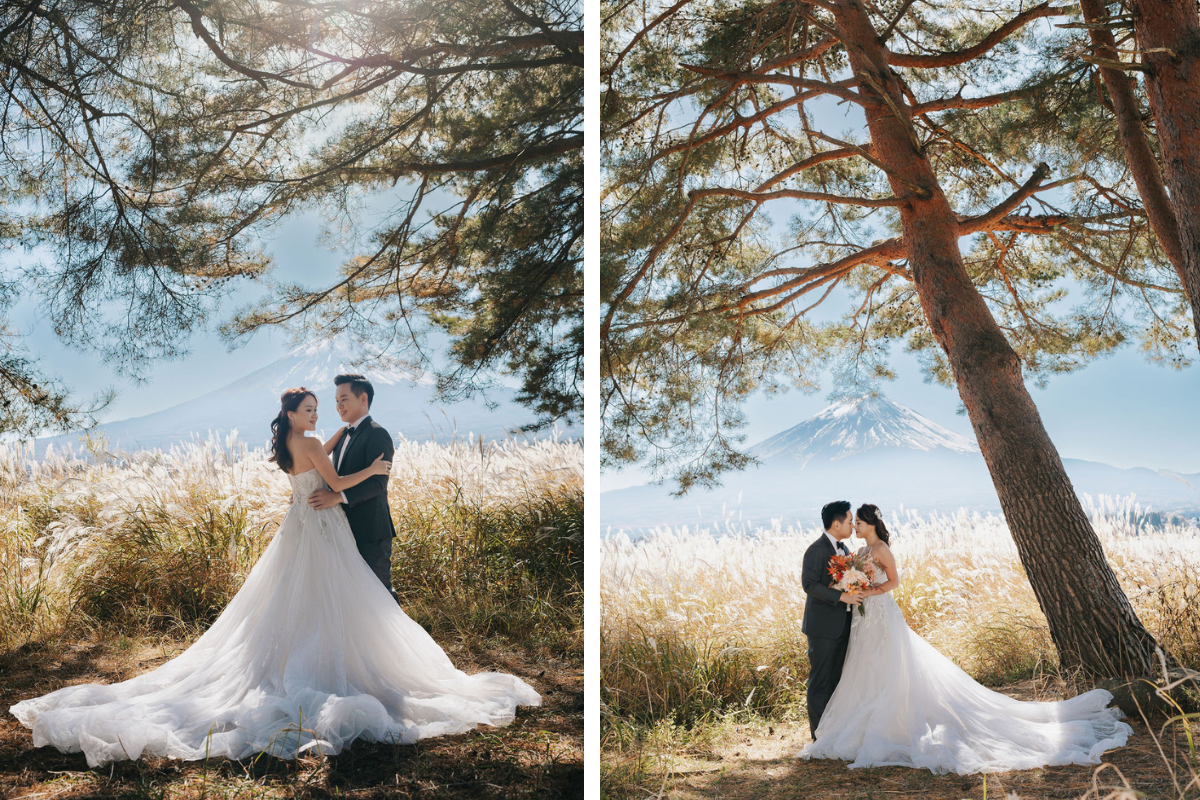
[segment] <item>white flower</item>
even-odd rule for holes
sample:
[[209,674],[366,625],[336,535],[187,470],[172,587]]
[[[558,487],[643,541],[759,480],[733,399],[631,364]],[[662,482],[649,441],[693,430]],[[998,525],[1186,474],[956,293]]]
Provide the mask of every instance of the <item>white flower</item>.
[[862,572],[853,568],[845,569],[839,584],[843,586],[850,586],[869,582],[867,576]]

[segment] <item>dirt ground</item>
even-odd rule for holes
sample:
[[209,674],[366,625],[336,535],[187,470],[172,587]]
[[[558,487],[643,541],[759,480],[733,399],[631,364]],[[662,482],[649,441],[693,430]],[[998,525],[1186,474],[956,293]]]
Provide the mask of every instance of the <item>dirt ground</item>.
[[[731,727],[718,741],[674,761],[671,772],[659,776],[660,785],[641,787],[645,797],[668,797],[683,800],[748,800],[752,798],[846,800],[881,800],[885,798],[927,798],[931,800],[960,800],[964,798],[1120,798],[1200,798],[1200,785],[1183,790],[1194,774],[1187,764],[1188,745],[1186,735],[1177,723],[1161,734],[1161,719],[1150,728],[1143,720],[1128,719],[1135,733],[1126,747],[1109,752],[1104,758],[1111,767],[1066,766],[980,776],[936,775],[924,770],[895,767],[850,770],[845,762],[828,760],[802,761],[793,756],[810,741],[807,725],[757,724]],[[1000,689],[1006,694],[1023,699],[1046,699],[1049,692],[1045,682],[1027,681]],[[1121,776],[1137,794],[1109,794],[1126,786]],[[1192,721],[1192,735],[1200,738],[1200,721]]]
[[306,757],[289,762],[263,757],[252,763],[215,759],[207,763],[147,757],[90,771],[82,754],[63,754],[50,747],[33,748],[31,733],[6,711],[14,703],[73,683],[122,681],[169,659],[182,650],[187,643],[169,639],[154,641],[119,639],[67,643],[45,648],[25,648],[0,657],[0,799],[5,800],[74,800],[78,798],[319,798],[332,797],[365,798],[581,798],[583,794],[583,665],[550,659],[538,662],[529,656],[499,649],[471,651],[447,645],[448,655],[463,671],[500,670],[521,676],[543,695],[542,707],[520,709],[513,724],[503,728],[482,727],[470,733],[425,740],[411,746],[358,742],[336,757]]

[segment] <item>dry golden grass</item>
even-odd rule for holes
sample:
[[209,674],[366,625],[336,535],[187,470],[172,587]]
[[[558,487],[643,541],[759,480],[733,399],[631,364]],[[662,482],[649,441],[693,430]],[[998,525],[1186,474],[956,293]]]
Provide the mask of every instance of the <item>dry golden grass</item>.
[[[393,578],[407,613],[431,631],[457,664],[468,670],[498,669],[518,674],[544,693],[544,706],[521,712],[515,725],[404,747],[358,744],[336,759],[253,765],[193,765],[158,758],[121,766],[106,776],[86,769],[82,756],[32,748],[29,733],[6,714],[0,724],[0,796],[286,797],[331,795],[374,796],[381,792],[449,797],[579,796],[582,792],[583,680],[582,625],[583,447],[573,442],[498,443],[485,446],[467,441],[447,445],[400,443],[388,493],[399,536],[393,552]],[[122,680],[181,652],[218,615],[243,581],[285,514],[290,488],[286,477],[258,451],[211,439],[162,452],[112,455],[91,441],[89,459],[54,454],[39,462],[18,448],[0,448],[0,708],[72,682]]]
[[[220,612],[258,558],[286,512],[290,489],[286,476],[259,451],[249,451],[237,442],[207,440],[172,449],[113,456],[93,441],[91,461],[58,454],[35,462],[21,448],[0,448],[0,652],[96,624],[116,624],[161,630],[207,624]],[[411,601],[419,602],[429,587],[493,597],[501,604],[529,595],[537,595],[518,613],[533,613],[537,620],[524,628],[542,630],[548,618],[555,634],[571,638],[570,621],[537,613],[537,605],[581,610],[583,448],[576,443],[545,441],[528,444],[505,442],[482,446],[467,441],[445,445],[402,442],[396,452],[389,497],[398,532],[395,582]]]
[[[806,728],[803,697],[808,669],[805,638],[799,629],[805,600],[799,579],[802,556],[819,531],[730,529],[717,532],[660,530],[636,543],[619,534],[601,544],[602,726],[606,794],[622,795],[635,784],[648,792],[656,780],[665,780],[678,753],[689,753],[733,719],[756,725]],[[888,523],[903,582],[893,593],[912,628],[981,682],[1001,687],[1056,674],[1056,657],[1047,629],[1002,518],[961,513],[949,516],[893,515]],[[1200,530],[1193,523],[1146,514],[1130,499],[1084,499],[1112,565],[1144,624],[1186,666],[1200,669]]]
[[[637,799],[667,797],[677,800],[720,798],[727,800],[879,800],[901,798],[928,800],[1040,800],[1044,798],[1073,798],[1077,800],[1140,800],[1163,798],[1193,800],[1200,795],[1200,786],[1184,787],[1196,777],[1186,735],[1176,726],[1166,731],[1137,719],[1129,720],[1135,733],[1126,747],[1107,753],[1105,767],[1074,765],[980,775],[934,775],[928,771],[897,767],[849,770],[844,762],[833,760],[801,761],[794,756],[809,740],[807,726],[800,721],[767,720],[760,715],[733,714],[686,732],[662,723],[643,729],[640,745],[616,749],[610,743],[603,752],[602,793],[604,797]],[[1023,699],[1056,699],[1071,690],[1048,678],[1026,680],[1002,688],[1004,693]]]

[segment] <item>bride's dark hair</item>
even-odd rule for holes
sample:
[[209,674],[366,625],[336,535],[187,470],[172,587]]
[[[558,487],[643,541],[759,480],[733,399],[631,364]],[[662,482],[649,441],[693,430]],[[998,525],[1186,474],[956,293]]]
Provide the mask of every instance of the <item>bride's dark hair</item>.
[[271,455],[268,460],[276,463],[282,471],[290,473],[294,461],[286,443],[291,427],[287,412],[295,412],[306,396],[311,396],[315,398],[315,394],[303,387],[287,389],[281,397],[281,408],[276,417],[270,424],[272,430]]
[[864,504],[857,509],[856,514],[858,518],[871,525],[874,526],[876,533],[885,544],[889,543],[890,535],[882,519],[879,515],[879,511],[878,507],[872,504]]

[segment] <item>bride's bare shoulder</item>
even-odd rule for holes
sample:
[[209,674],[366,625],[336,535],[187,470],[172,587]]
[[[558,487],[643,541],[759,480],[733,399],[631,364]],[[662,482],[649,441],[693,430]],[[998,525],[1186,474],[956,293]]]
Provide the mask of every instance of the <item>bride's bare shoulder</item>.
[[886,561],[894,562],[894,558],[888,544],[880,540],[871,549],[871,553],[872,557],[881,562]]
[[315,468],[315,459],[317,450],[324,458],[324,450],[319,441],[311,437],[298,437],[287,442],[293,458],[293,462],[291,475],[296,476]]

